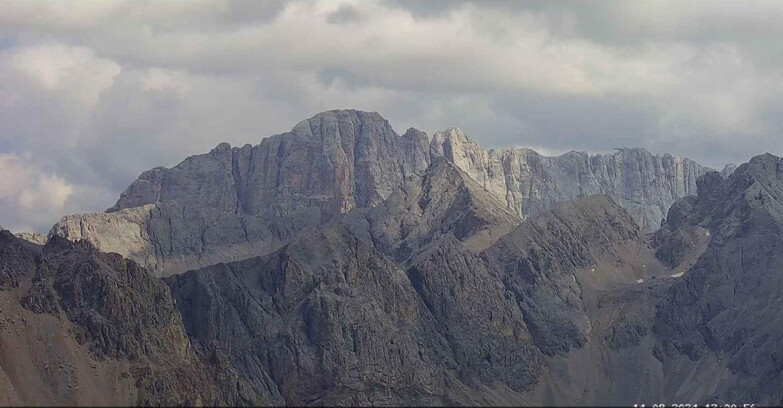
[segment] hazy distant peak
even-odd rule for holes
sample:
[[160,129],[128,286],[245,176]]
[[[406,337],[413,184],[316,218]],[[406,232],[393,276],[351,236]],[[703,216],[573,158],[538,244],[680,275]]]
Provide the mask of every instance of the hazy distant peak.
[[732,163],[727,163],[721,171],[721,174],[724,179],[726,179],[734,173],[738,166],[736,164]]

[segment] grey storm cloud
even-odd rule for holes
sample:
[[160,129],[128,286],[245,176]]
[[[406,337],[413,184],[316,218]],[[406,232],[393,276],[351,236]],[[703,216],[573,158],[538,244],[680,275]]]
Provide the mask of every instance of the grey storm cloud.
[[204,1],[183,2],[121,1],[112,2],[6,1],[0,14],[0,199],[0,226],[44,231],[64,213],[103,211],[140,172],[158,165],[172,166],[189,155],[204,152],[224,141],[240,146],[289,129],[297,122],[325,109],[350,108],[381,112],[399,132],[413,126],[430,133],[457,125],[484,147],[526,146],[551,155],[573,150],[604,152],[623,146],[641,146],[658,153],[671,152],[717,168],[728,162],[743,162],[759,152],[783,153],[783,64],[783,2],[462,1]]
[[362,19],[362,15],[358,12],[356,8],[352,6],[347,4],[343,4],[336,10],[330,13],[327,17],[327,22],[334,24],[341,24],[354,22],[358,22]]

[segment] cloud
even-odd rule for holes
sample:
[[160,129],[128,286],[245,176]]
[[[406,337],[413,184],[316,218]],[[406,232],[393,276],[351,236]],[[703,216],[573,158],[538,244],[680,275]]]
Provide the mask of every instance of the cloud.
[[80,47],[70,47],[55,43],[48,43],[21,49],[11,54],[9,63],[10,67],[16,70],[46,90],[61,90],[71,93],[73,98],[78,102],[87,105],[93,105],[100,91],[111,85],[112,77],[120,71],[120,66],[112,61],[97,58],[91,49]]
[[362,14],[358,12],[356,8],[352,6],[347,4],[343,4],[336,10],[327,15],[327,21],[331,24],[341,24],[357,22],[361,21],[362,17]]
[[41,229],[51,225],[64,211],[66,203],[74,188],[57,175],[45,172],[30,165],[29,160],[20,156],[12,154],[0,154],[0,185],[0,209],[4,214],[4,222],[11,221],[3,225],[7,228],[14,230]]
[[173,166],[188,155],[204,152],[223,141],[240,146],[289,129],[300,120],[327,109],[354,108],[381,112],[400,132],[411,126],[432,132],[459,125],[484,147],[525,146],[556,154],[573,149],[601,152],[620,146],[637,146],[689,156],[715,168],[726,162],[741,162],[760,152],[783,153],[783,91],[783,47],[777,39],[783,34],[783,5],[779,2],[741,2],[706,5],[702,2],[526,2],[485,0],[457,2],[361,1],[196,1],[182,2],[5,2],[0,19],[0,152],[29,168],[27,182],[36,190],[47,176],[72,189],[61,208],[30,192],[27,203],[46,202],[45,209],[26,210],[15,195],[3,195],[0,206],[11,209],[0,223],[44,228],[55,208],[72,212],[106,209],[139,172],[158,165]]

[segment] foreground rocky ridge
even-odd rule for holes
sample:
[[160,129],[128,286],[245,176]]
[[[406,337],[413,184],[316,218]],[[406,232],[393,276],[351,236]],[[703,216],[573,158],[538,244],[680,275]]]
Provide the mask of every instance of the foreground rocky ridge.
[[0,237],[0,352],[0,405],[132,405],[263,404],[272,402],[247,389],[247,380],[238,376],[230,365],[221,364],[219,356],[207,350],[193,350],[168,288],[146,270],[116,254],[99,253],[87,242],[73,243],[55,236],[44,246],[35,245],[2,231]]
[[[327,111],[297,124],[291,132],[263,139],[259,145],[232,148],[224,142],[208,154],[192,156],[173,168],[156,168],[143,173],[105,214],[67,215],[53,227],[50,235],[59,235],[72,240],[87,239],[102,250],[120,253],[165,276],[191,269],[271,253],[291,240],[299,232],[324,224],[351,210],[376,207],[397,191],[415,189],[437,158],[451,162],[486,192],[484,201],[494,201],[520,219],[554,207],[557,203],[576,200],[598,193],[609,195],[629,211],[646,232],[656,229],[672,201],[695,192],[695,179],[707,170],[692,161],[666,155],[657,157],[642,149],[623,149],[614,154],[593,156],[574,152],[550,159],[527,149],[482,150],[458,129],[436,134],[432,141],[422,132],[411,128],[400,137],[379,114],[351,110]],[[408,223],[419,221],[408,215]]]

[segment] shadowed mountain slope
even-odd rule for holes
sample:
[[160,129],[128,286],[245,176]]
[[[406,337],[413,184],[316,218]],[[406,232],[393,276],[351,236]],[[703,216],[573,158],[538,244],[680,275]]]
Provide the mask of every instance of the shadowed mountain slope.
[[[626,211],[604,197],[592,197],[528,220],[478,255],[456,237],[462,225],[448,222],[433,229],[442,233],[428,241],[414,256],[405,259],[406,271],[389,258],[396,253],[355,235],[352,222],[330,225],[298,237],[275,253],[242,261],[213,266],[164,279],[173,292],[189,333],[201,347],[217,345],[229,356],[235,368],[249,378],[270,386],[270,378],[287,404],[517,404],[537,402],[541,379],[551,376],[545,357],[584,346],[590,326],[573,273],[581,268],[616,258],[616,250],[641,239],[637,228]],[[435,171],[433,184],[446,185],[454,178]],[[443,200],[446,209],[458,204],[476,207],[476,201]],[[449,175],[462,174],[450,164],[443,163]],[[487,208],[472,208],[475,213],[488,215]]]
[[565,204],[554,210],[532,217],[511,233],[503,237],[483,254],[504,284],[514,295],[523,311],[526,322],[532,333],[538,347],[547,355],[565,353],[584,344],[592,327],[583,307],[581,289],[574,275],[575,271],[596,265],[603,257],[613,256],[622,250],[623,244],[641,241],[640,232],[628,213],[604,196],[594,196],[578,202]]
[[419,299],[404,272],[342,227],[330,227],[297,239],[273,254],[228,264],[221,264],[166,279],[176,299],[189,332],[200,345],[219,344],[240,372],[256,381],[270,381],[288,404],[362,404],[398,405],[405,404],[448,404],[446,388],[456,363],[447,342],[435,329],[436,323]]
[[717,399],[724,401],[758,401],[767,404],[783,404],[783,340],[783,232],[783,162],[777,157],[768,154],[753,158],[750,162],[741,166],[725,181],[716,173],[708,174],[700,184],[699,197],[682,206],[688,210],[670,215],[671,223],[666,229],[692,230],[702,228],[710,232],[709,244],[695,263],[658,304],[655,328],[663,343],[662,354],[673,357],[682,352],[692,360],[716,359],[727,374],[716,391]]
[[101,254],[86,242],[73,243],[56,236],[42,247],[19,239],[3,230],[0,237],[0,315],[0,404],[27,405],[92,405],[267,404],[274,401],[245,388],[248,383],[214,356],[194,352],[167,287],[144,269],[116,254]]

